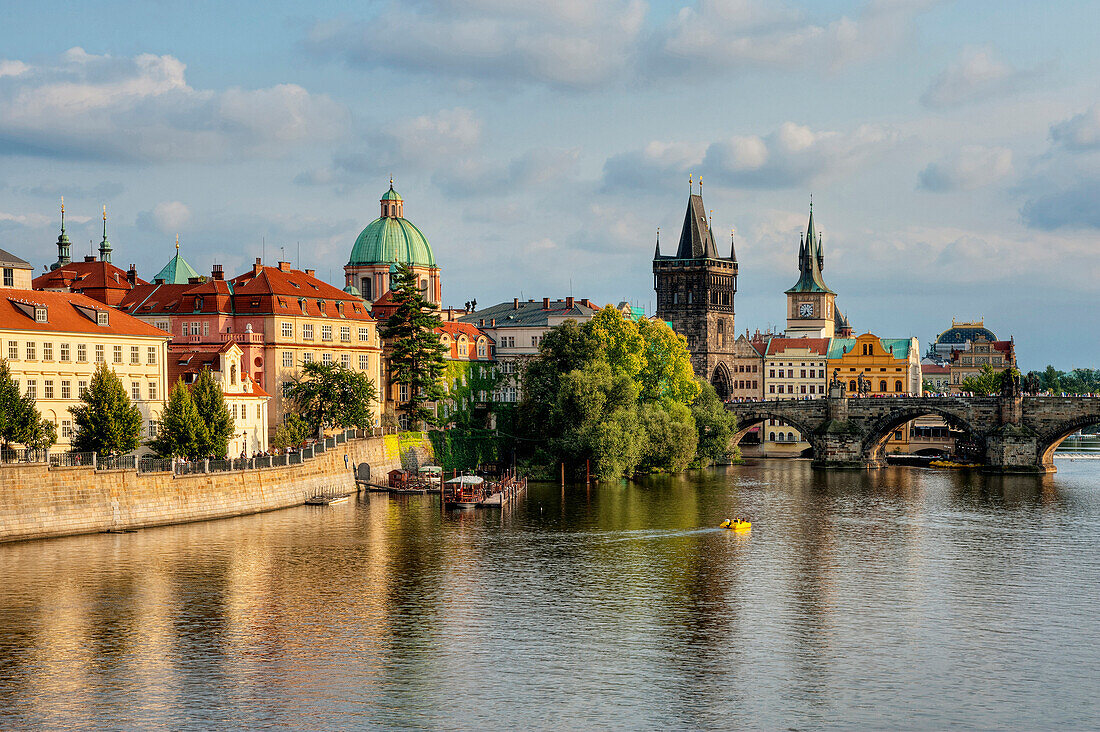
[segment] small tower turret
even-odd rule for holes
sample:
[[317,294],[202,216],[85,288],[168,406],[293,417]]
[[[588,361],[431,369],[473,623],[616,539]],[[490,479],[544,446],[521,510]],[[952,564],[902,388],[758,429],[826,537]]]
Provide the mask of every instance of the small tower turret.
[[103,237],[99,247],[100,261],[109,263],[111,262],[112,246],[107,236],[107,220],[106,207],[104,204],[102,213],[103,221]]
[[61,230],[57,241],[58,255],[58,260],[50,267],[51,271],[67,265],[71,262],[71,243],[66,233],[64,216],[65,214],[64,199],[62,196],[61,201]]

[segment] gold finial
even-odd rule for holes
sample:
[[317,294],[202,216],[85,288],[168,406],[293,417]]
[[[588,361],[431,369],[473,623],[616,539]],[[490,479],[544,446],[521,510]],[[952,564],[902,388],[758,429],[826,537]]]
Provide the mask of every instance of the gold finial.
[[177,232],[176,236],[175,245],[177,253],[178,253],[179,249],[179,235]]
[[63,215],[64,211],[64,198],[65,197],[61,196],[61,212]]
[[107,218],[106,211],[106,207],[107,206],[103,205],[103,219],[105,222]]
[[389,181],[389,183],[391,190],[393,187],[393,178],[391,174]]
[[689,173],[689,194],[693,194],[694,191],[693,186],[693,179],[692,174]]
[[703,189],[703,180],[701,175],[698,182],[699,183],[700,191],[700,195],[702,195]]

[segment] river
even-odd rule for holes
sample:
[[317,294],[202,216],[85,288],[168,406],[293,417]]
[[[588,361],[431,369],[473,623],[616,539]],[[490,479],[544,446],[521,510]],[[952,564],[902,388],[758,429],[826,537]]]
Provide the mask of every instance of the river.
[[[0,545],[0,729],[104,729],[567,728],[1097,728],[1100,716],[1100,461],[1061,461],[1056,476],[1007,478],[901,467],[869,472],[814,472],[805,461],[776,461],[598,487],[535,485],[512,507],[441,515],[437,497],[361,496],[358,502],[113,535],[99,535]],[[751,514],[754,529],[747,536],[714,528],[724,517]]]

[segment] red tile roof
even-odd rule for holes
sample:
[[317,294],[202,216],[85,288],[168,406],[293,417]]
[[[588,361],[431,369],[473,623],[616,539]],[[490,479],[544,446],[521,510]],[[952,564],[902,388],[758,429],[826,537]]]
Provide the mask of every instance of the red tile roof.
[[778,337],[770,339],[766,355],[773,355],[789,349],[807,349],[811,353],[817,355],[826,355],[829,347],[829,339],[823,338],[797,338]]
[[[83,294],[30,290],[0,290],[0,324],[7,329],[41,332],[63,332],[93,334],[155,336],[168,338],[169,334],[143,322],[117,309],[108,307],[101,302]],[[47,306],[47,322],[41,323],[35,320],[34,305]],[[97,314],[100,310],[108,313],[109,323],[106,327],[97,324]]]
[[939,375],[946,375],[950,374],[950,369],[947,365],[931,364],[921,364],[921,371],[923,375],[928,375],[932,374]]
[[[85,293],[110,305],[116,305],[123,294],[133,287],[127,279],[127,272],[107,262],[95,260],[93,261],[73,262],[50,272],[43,274],[32,280],[32,288],[38,290],[62,290]],[[135,283],[142,285],[147,284],[144,280],[135,277]]]
[[[307,315],[315,317],[369,321],[373,320],[364,300],[344,292],[301,270],[273,267],[256,264],[251,271],[230,280],[234,294],[233,299],[237,314],[266,314]],[[318,301],[326,304],[323,312]],[[342,314],[337,307],[337,303],[342,304]],[[302,313],[302,300],[306,311]]]
[[[478,327],[468,323],[449,321],[443,323],[435,332],[448,335],[450,340],[448,357],[453,360],[492,360],[491,351],[484,357],[480,359],[477,355],[476,345],[478,338],[485,338],[490,346],[494,344],[494,340]],[[468,338],[467,353],[463,355],[459,350],[459,335],[464,335]]]

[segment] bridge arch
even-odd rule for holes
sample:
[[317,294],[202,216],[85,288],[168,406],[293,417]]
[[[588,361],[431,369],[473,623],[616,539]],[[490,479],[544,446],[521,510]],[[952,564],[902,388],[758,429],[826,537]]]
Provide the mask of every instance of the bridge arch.
[[1056,449],[1066,438],[1080,430],[1100,423],[1100,415],[1093,414],[1080,416],[1067,421],[1050,430],[1040,434],[1037,441],[1038,464],[1048,472],[1052,472],[1056,469],[1053,459]]
[[[770,404],[782,405],[782,402],[757,402],[751,409],[737,412],[737,431],[731,439],[731,447],[737,446],[745,435],[755,427],[763,425],[767,420],[772,419],[778,420],[798,431],[811,446],[816,454],[818,445],[813,426],[797,417],[793,417],[780,408],[766,406]],[[782,433],[786,435],[789,430],[783,428]],[[779,432],[778,428],[774,431]]]
[[711,377],[711,384],[715,389],[720,399],[724,401],[731,397],[732,389],[732,377],[725,363],[718,363],[715,368]]
[[945,408],[929,405],[900,404],[896,408],[876,419],[867,423],[862,449],[864,462],[871,467],[885,465],[885,446],[891,435],[899,427],[915,419],[925,416],[938,416],[950,426],[968,433],[976,440],[980,442],[984,441],[984,434],[963,416]]

